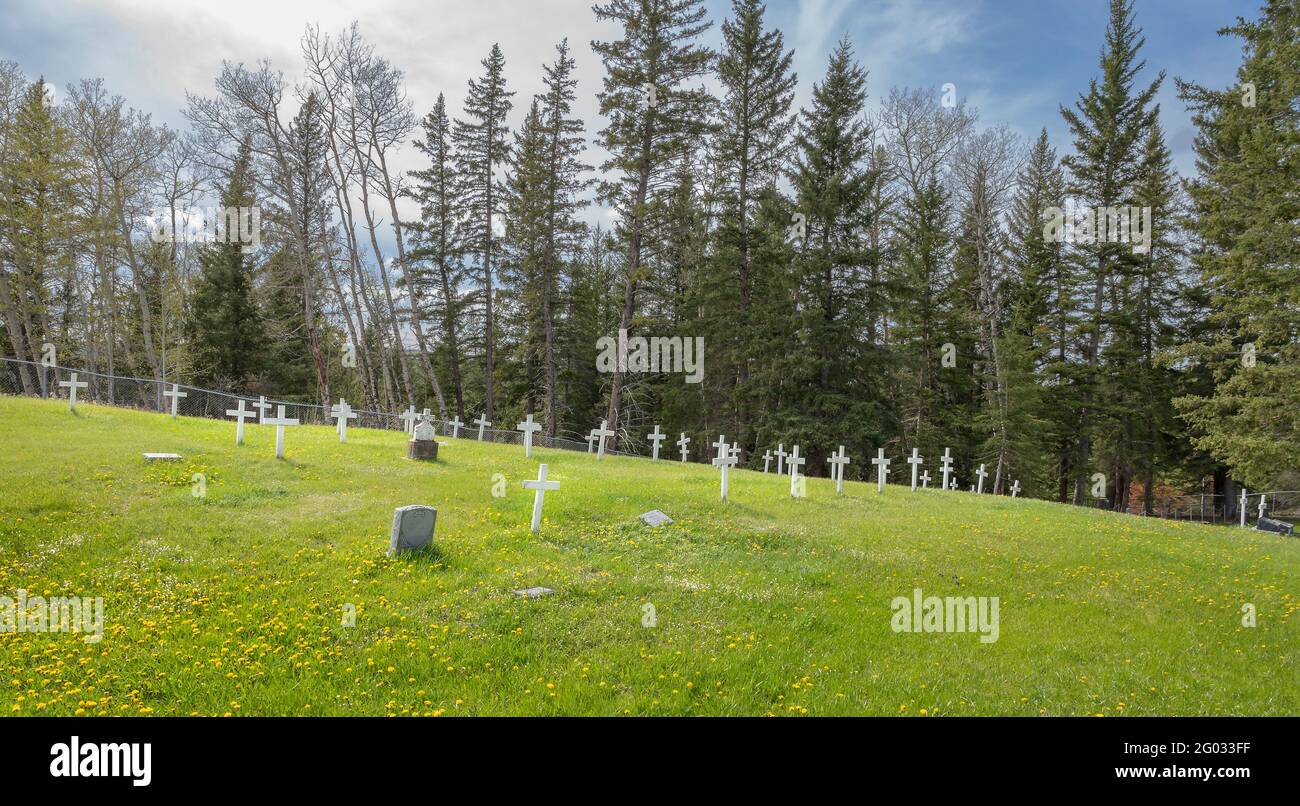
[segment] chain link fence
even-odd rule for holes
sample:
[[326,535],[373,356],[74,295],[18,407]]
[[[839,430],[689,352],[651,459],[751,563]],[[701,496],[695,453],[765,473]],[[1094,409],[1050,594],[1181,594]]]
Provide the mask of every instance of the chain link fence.
[[[45,398],[67,399],[69,389],[58,384],[69,381],[74,371],[78,385],[77,400],[81,401],[162,413],[175,412],[179,416],[227,419],[226,411],[236,409],[240,400],[245,401],[245,407],[263,402],[270,406],[266,416],[277,416],[282,405],[285,417],[297,419],[303,424],[332,425],[337,421],[331,416],[331,408],[314,404],[230,393],[136,377],[112,375],[3,357],[3,369],[0,373],[0,394],[30,395]],[[349,427],[408,431],[407,421],[402,414],[352,408],[358,418],[349,420]],[[536,431],[533,436],[533,446],[586,452],[596,450],[592,441],[561,437],[549,438]],[[482,441],[504,444],[523,445],[523,435],[521,431],[484,427]],[[425,408],[419,415],[427,414],[441,436],[450,436],[453,430],[451,421],[439,419]],[[460,439],[479,439],[479,426],[471,422],[459,426]],[[639,454],[606,449],[608,455],[634,456]]]

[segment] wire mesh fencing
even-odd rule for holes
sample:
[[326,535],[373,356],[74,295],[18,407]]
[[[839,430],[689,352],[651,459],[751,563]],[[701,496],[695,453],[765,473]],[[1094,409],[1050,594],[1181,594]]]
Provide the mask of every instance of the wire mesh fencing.
[[[338,422],[332,413],[336,407],[260,396],[244,395],[149,379],[88,371],[3,357],[3,369],[0,373],[0,394],[20,395],[64,399],[68,397],[72,375],[76,376],[78,401],[191,417],[229,419],[227,412],[240,408],[239,401],[244,401],[244,408],[269,416],[296,419],[303,424],[332,425]],[[418,419],[428,418],[440,435],[449,436],[456,430],[460,439],[480,440],[480,427],[473,422],[456,427],[453,421],[437,418],[427,407],[419,412],[408,406],[408,412],[394,413],[360,409],[349,409],[357,417],[348,421],[348,426],[411,432]],[[595,441],[558,436],[548,438],[539,432],[532,435],[535,447],[595,452]],[[523,445],[523,433],[517,430],[482,427],[481,441],[503,444]],[[640,455],[625,451],[606,449],[607,454],[625,456]]]

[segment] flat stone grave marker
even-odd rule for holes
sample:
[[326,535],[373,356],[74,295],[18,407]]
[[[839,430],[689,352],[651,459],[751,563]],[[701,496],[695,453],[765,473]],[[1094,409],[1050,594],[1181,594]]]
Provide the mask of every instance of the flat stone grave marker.
[[1293,534],[1294,527],[1289,523],[1265,516],[1257,519],[1256,530],[1276,533],[1289,536]]
[[393,554],[423,548],[431,543],[436,523],[436,508],[422,505],[409,505],[395,508],[390,539],[389,553]]
[[673,523],[673,520],[665,513],[658,509],[654,509],[639,516],[641,520],[650,526],[655,527]]
[[552,589],[538,586],[529,588],[512,590],[512,593],[530,599],[534,599],[553,594],[556,592]]
[[147,452],[143,454],[145,461],[176,461],[182,459],[181,455],[174,453],[151,453]]

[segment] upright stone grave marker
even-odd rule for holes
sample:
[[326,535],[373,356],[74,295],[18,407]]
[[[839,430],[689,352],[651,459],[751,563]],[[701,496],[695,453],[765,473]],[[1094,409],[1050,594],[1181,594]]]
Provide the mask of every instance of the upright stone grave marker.
[[490,427],[492,423],[485,418],[485,414],[481,414],[477,419],[472,422],[478,425],[478,441],[483,441],[485,428]]
[[607,428],[607,420],[602,420],[600,428],[592,430],[592,436],[599,440],[598,444],[597,457],[598,460],[603,460],[606,448],[606,438],[613,436],[615,432]]
[[415,427],[411,438],[408,442],[408,458],[415,460],[430,461],[436,461],[438,453],[438,444],[436,440],[436,431],[429,417],[425,416]]
[[390,538],[389,554],[394,554],[423,548],[431,544],[436,522],[436,508],[422,505],[409,505],[395,508]]
[[350,419],[357,419],[358,415],[353,411],[345,399],[341,398],[339,403],[331,409],[330,416],[336,419],[336,428],[339,438],[340,443],[347,443],[347,421]]
[[851,460],[847,457],[844,445],[839,445],[838,452],[834,452],[828,457],[827,461],[832,464],[832,476],[836,483],[836,489],[837,495],[842,495],[843,489],[843,482],[844,466],[850,463]]
[[676,444],[679,446],[681,461],[684,463],[688,461],[688,447],[687,447],[691,440],[684,432],[680,432],[680,437]]
[[956,489],[955,485],[950,487],[949,482],[949,478],[952,468],[952,460],[949,448],[945,447],[942,459],[941,471],[942,475],[942,488],[949,489]]
[[793,447],[791,452],[788,457],[788,462],[790,470],[790,491],[792,497],[798,497],[799,468],[806,463],[806,458],[799,456],[799,447],[796,443]]
[[721,500],[728,501],[728,474],[729,468],[737,463],[737,457],[729,451],[729,446],[725,439],[725,435],[720,435],[719,440],[713,444],[718,451],[718,456],[712,460],[712,464],[721,468]]

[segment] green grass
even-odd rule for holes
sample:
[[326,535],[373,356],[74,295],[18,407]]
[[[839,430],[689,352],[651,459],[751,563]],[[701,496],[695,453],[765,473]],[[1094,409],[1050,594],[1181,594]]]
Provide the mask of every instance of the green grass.
[[[344,446],[329,427],[289,428],[285,461],[273,458],[274,428],[250,425],[244,447],[233,446],[234,424],[83,405],[72,415],[62,402],[3,397],[0,406],[0,594],[103,596],[107,629],[97,645],[69,633],[0,634],[0,713],[11,714],[1068,714],[1296,714],[1298,707],[1300,541],[1251,531],[1155,520],[1007,498],[848,483],[841,499],[826,479],[809,479],[807,499],[791,500],[785,479],[744,470],[732,473],[730,504],[719,502],[717,473],[711,467],[538,449],[530,462],[519,448],[448,439],[436,464],[408,462],[401,433],[352,429]],[[1000,597],[1000,640],[981,644],[978,635],[893,633],[891,600],[920,586],[927,595]],[[436,552],[385,557],[392,508],[414,502],[438,507]],[[548,496],[540,537],[527,531],[533,495],[519,486],[541,460],[563,487]],[[658,506],[677,521],[658,530],[641,525],[636,515]],[[146,465],[144,451],[178,451],[181,463]],[[552,587],[554,596],[527,601],[509,591],[528,586]],[[209,476],[206,498],[190,494],[195,471]],[[1242,603],[1257,607],[1258,627],[1242,627]],[[491,495],[497,473],[509,480],[505,497]],[[656,610],[657,627],[641,625],[646,603]],[[355,627],[341,624],[348,604],[356,607]]]

